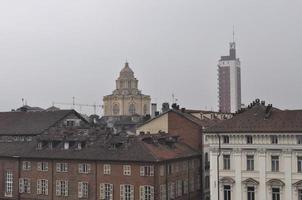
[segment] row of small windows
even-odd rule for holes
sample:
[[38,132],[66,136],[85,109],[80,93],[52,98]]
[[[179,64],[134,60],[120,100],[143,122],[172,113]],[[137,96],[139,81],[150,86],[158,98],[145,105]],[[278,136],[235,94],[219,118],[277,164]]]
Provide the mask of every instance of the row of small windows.
[[[271,158],[271,171],[274,172],[279,172],[280,168],[279,166],[280,162],[280,159],[278,155],[272,155]],[[254,171],[254,155],[247,155],[246,158],[246,170],[249,171]],[[223,169],[226,170],[230,170],[231,168],[231,164],[230,155],[226,154],[224,155],[223,156]],[[297,156],[297,172],[302,173],[302,156]]]
[[[154,176],[154,166],[152,165],[143,165],[145,166],[140,166],[140,176]],[[81,173],[90,173],[91,171],[91,164],[87,163],[82,163],[78,164],[78,172]],[[56,172],[68,172],[68,163],[56,163]],[[37,165],[37,170],[40,171],[48,171],[48,162],[38,162]],[[131,176],[131,165],[123,165],[123,175],[127,176]],[[22,164],[22,170],[24,171],[28,171],[32,169],[30,161],[23,161]],[[111,165],[109,164],[104,164],[103,167],[103,174],[106,175],[110,175],[111,173]]]
[[[271,144],[278,144],[278,136],[276,135],[272,135],[271,134],[270,139]],[[253,144],[253,136],[249,135],[247,135],[246,137],[245,135],[246,143],[247,144]],[[224,144],[229,144],[230,142],[230,137],[228,136],[222,136],[223,140],[222,138],[222,141]],[[296,136],[297,144],[302,144],[302,136]]]
[[[120,200],[134,200],[134,186],[130,184],[120,184]],[[112,200],[114,199],[113,188],[113,184],[109,183],[100,183],[100,199]],[[65,197],[69,197],[69,184],[68,180],[56,180],[56,196]],[[140,200],[154,200],[154,187],[149,185],[143,185],[139,187]],[[5,197],[13,197],[13,175],[11,171],[7,171],[5,175]],[[36,186],[36,193],[39,195],[48,195],[49,191],[49,184],[47,179],[37,179]],[[31,185],[32,181],[28,178],[19,178],[19,193],[32,193],[31,189]],[[89,182],[78,182],[78,195],[77,193],[78,198],[89,198]]]
[[[232,200],[232,193],[231,186],[229,185],[224,185],[223,188],[223,200]],[[256,198],[256,192],[255,187],[251,186],[248,186],[246,192],[246,199],[249,200],[255,200]],[[271,199],[274,200],[280,200],[281,198],[281,192],[279,187],[272,187],[271,195]],[[298,198],[299,200],[302,199],[302,191],[300,188],[298,191]]]

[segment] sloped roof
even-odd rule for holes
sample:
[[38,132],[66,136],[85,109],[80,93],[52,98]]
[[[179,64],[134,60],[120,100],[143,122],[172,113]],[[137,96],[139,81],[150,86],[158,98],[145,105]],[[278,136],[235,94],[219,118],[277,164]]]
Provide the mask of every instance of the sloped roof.
[[302,110],[280,110],[276,108],[271,107],[268,112],[268,107],[264,105],[260,104],[256,104],[251,107],[246,109],[238,114],[235,114],[233,118],[223,121],[205,130],[206,133],[212,133],[235,132],[247,132],[251,133],[256,132],[271,132],[275,133],[280,132],[302,132]]
[[[149,144],[143,141],[142,137],[138,136],[131,138],[120,138],[118,136],[114,136],[106,142],[105,136],[100,138],[92,144],[80,150],[71,149],[63,150],[61,146],[51,149],[47,149],[37,150],[37,141],[25,142],[2,142],[0,146],[0,157],[13,157],[30,158],[45,159],[43,158],[52,159],[59,159],[82,160],[114,161],[148,162],[156,162],[187,157],[195,157],[200,155],[199,152],[195,151],[185,144],[181,143],[177,143],[174,148],[169,148],[164,145],[158,144]],[[123,144],[122,148],[117,148],[113,149],[109,147],[112,142],[115,143],[119,138]]]
[[85,121],[78,113],[73,110],[61,110],[57,111],[52,111],[46,112],[48,111],[34,112],[0,112],[0,135],[36,135],[41,133],[57,123],[58,122],[63,119],[69,114],[73,113],[77,115]]
[[168,112],[173,112],[186,119],[199,126],[204,127],[208,127],[213,125],[217,123],[218,122],[217,120],[205,119],[200,119],[191,114],[186,112],[187,111],[182,112],[181,110],[171,109],[167,111],[166,111],[155,117],[150,119],[138,126],[138,128],[143,126],[148,123],[154,120],[159,118],[164,115],[170,113]]

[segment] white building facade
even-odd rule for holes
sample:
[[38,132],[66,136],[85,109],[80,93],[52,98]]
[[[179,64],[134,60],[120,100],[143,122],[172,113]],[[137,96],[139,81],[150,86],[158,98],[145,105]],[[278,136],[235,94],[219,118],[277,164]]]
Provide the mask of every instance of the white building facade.
[[[302,200],[302,116],[302,111],[274,111],[274,108],[267,109],[264,105],[257,104],[247,110],[231,119],[221,123],[221,125],[209,129],[205,134],[205,142],[210,146],[210,178],[211,200]],[[296,120],[293,124],[291,120]],[[217,196],[219,191],[220,198]]]

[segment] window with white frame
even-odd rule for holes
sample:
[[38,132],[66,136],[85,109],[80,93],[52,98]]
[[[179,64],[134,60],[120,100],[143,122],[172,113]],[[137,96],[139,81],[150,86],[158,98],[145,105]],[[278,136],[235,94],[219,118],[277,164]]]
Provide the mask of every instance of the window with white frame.
[[90,173],[91,169],[91,164],[85,163],[80,163],[78,167],[80,167],[78,169],[79,173]]
[[274,172],[278,172],[279,170],[279,156],[275,155],[272,155],[271,158],[271,171]]
[[183,171],[187,171],[187,161],[183,161]]
[[147,165],[143,166],[140,166],[140,176],[154,176],[154,166],[152,165]]
[[270,136],[271,140],[271,144],[278,144],[278,136],[276,135],[272,135]]
[[19,181],[19,193],[29,193],[31,192],[30,187],[31,189],[31,183],[29,178],[20,178]]
[[272,191],[272,200],[280,200],[280,188],[274,188],[273,186]]
[[176,183],[176,197],[178,197],[182,196],[183,191],[182,190],[182,180],[177,180]]
[[37,165],[37,170],[40,171],[48,171],[48,162],[38,162]]
[[160,176],[164,176],[165,174],[165,166],[164,165],[160,165],[160,171],[159,169],[160,175]]
[[195,188],[194,185],[195,187],[194,176],[192,176],[189,180],[190,192],[193,192]]
[[120,185],[120,200],[134,200],[134,186],[129,184],[124,184]]
[[88,198],[89,190],[88,186],[89,188],[88,182],[78,182],[78,198]]
[[247,200],[255,200],[255,187],[247,187]]
[[302,156],[298,156],[297,159],[297,172],[301,173],[302,171]]
[[169,175],[173,174],[173,165],[172,164],[168,164],[167,167],[167,174]]
[[254,169],[254,155],[247,155],[246,158],[246,166],[247,164],[246,169],[248,171],[253,171]]
[[160,185],[160,200],[166,200],[166,186],[167,185],[164,184]]
[[13,174],[11,170],[7,170],[5,173],[5,196],[8,197],[12,197],[13,185]]
[[224,185],[223,188],[223,199],[226,200],[231,200],[231,186],[229,185]]
[[28,171],[31,170],[31,162],[29,161],[23,161],[22,164],[22,168],[24,171]]
[[68,181],[66,180],[56,180],[56,196],[68,196]]
[[48,195],[48,180],[44,179],[38,179],[37,182],[37,194],[40,195]]
[[129,165],[123,165],[123,174],[126,176],[130,176],[131,174],[131,166]]
[[104,164],[103,167],[103,174],[106,175],[110,175],[111,173],[111,165],[109,164]]
[[67,172],[68,170],[68,163],[56,163],[56,172]]
[[154,187],[149,185],[143,185],[145,186],[140,186],[140,200],[154,200]]
[[230,170],[230,155],[228,154],[224,154],[223,157],[223,169],[226,170]]
[[175,197],[175,183],[173,182],[169,182],[168,185],[168,195],[169,199],[174,199]]
[[113,200],[113,184],[107,183],[101,183],[100,186],[100,199],[103,200]]
[[188,179],[185,179],[183,182],[183,194],[187,194],[188,192]]

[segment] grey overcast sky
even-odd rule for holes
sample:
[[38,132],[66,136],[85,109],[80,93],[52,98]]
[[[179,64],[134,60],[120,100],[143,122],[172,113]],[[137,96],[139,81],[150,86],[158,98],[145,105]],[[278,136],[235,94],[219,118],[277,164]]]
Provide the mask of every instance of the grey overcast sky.
[[[77,103],[102,103],[102,97],[112,92],[115,86],[115,79],[127,58],[139,81],[139,86],[143,93],[151,95],[152,101],[160,104],[164,101],[170,101],[173,92],[182,106],[196,109],[217,109],[217,62],[222,55],[228,54],[228,44],[232,38],[232,26],[236,29],[237,54],[241,60],[242,80],[242,103],[249,103],[257,97],[284,109],[302,109],[302,5],[302,0],[156,0],[25,0],[1,0],[0,13],[0,111],[7,111],[22,105],[21,99],[25,98],[30,106],[49,107],[53,101],[64,102],[71,102],[74,95]],[[84,112],[92,112],[92,109],[85,109]]]

